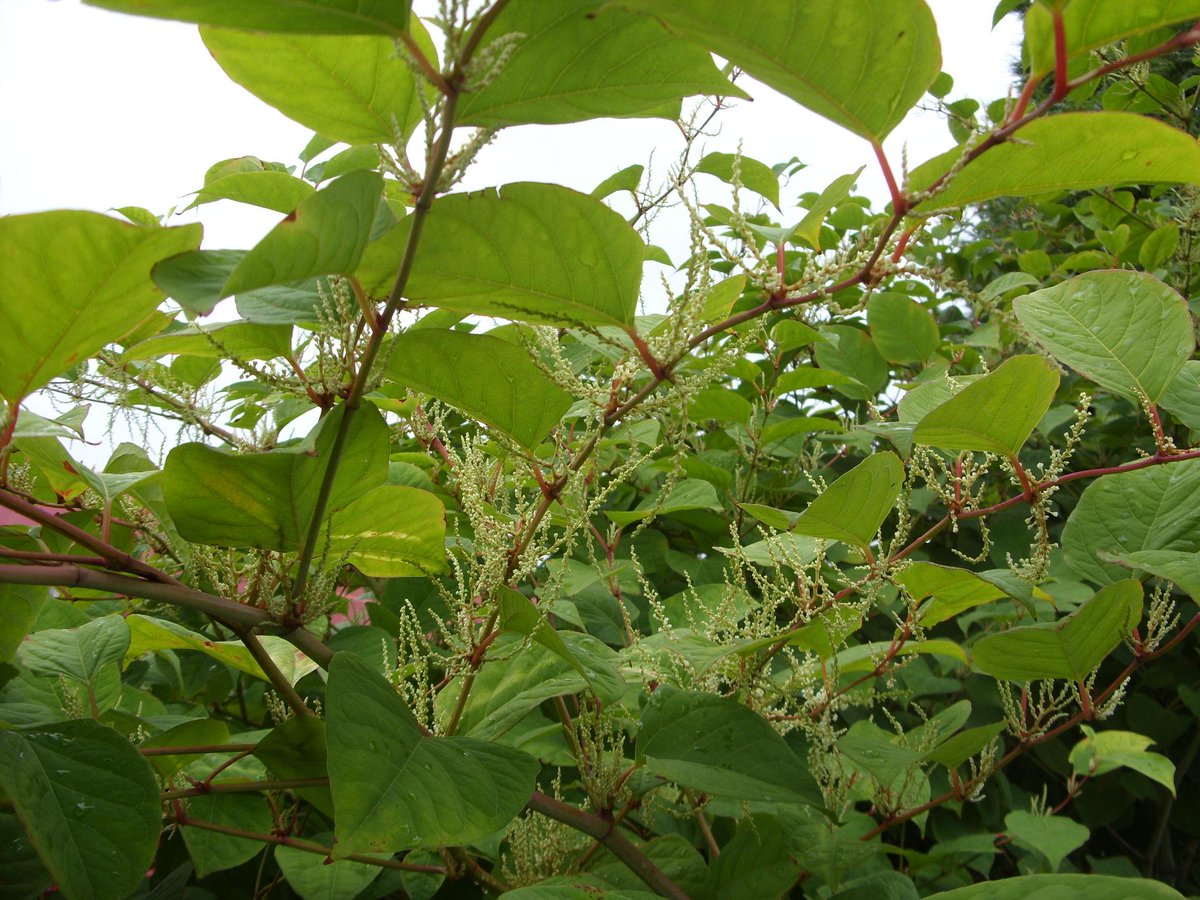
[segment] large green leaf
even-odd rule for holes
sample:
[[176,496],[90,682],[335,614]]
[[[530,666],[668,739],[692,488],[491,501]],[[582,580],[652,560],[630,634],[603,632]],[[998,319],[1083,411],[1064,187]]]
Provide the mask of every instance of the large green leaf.
[[75,628],[38,630],[27,638],[18,650],[17,657],[22,669],[36,675],[62,676],[81,683],[90,685],[105,667],[123,659],[130,644],[130,629],[124,617],[116,614],[97,618]]
[[155,855],[161,824],[158,786],[149,766],[128,740],[112,729],[88,718],[54,724],[40,731],[0,732],[0,784],[23,824],[33,845],[62,892],[69,898],[124,897],[132,893],[144,877]]
[[[256,794],[209,794],[191,798],[187,804],[187,813],[189,817],[226,827],[262,834],[271,832],[274,823],[265,798]],[[233,868],[263,852],[266,846],[263,842],[198,827],[184,827],[181,833],[198,877],[202,878],[211,873]]]
[[1160,754],[1149,752],[1148,748],[1155,743],[1154,739],[1137,733],[1119,730],[1106,730],[1098,733],[1086,724],[1082,728],[1086,736],[1071,749],[1068,759],[1076,776],[1100,776],[1121,767],[1130,768],[1163,785],[1173,796],[1176,792],[1175,777],[1175,767],[1170,759]]
[[1154,880],[1095,874],[1040,874],[985,881],[973,885],[931,895],[926,900],[1027,900],[1031,898],[1061,900],[1184,900],[1183,895],[1166,884]]
[[531,449],[541,442],[571,406],[571,397],[538,368],[524,348],[495,337],[444,330],[423,329],[409,331],[395,337],[388,369],[388,377],[415,390],[432,395],[508,435],[524,447]]
[[[328,778],[327,757],[326,722],[315,716],[297,716],[286,720],[278,725],[257,744],[254,754],[276,778],[287,779],[312,778]],[[296,789],[297,793],[332,820],[335,816],[329,786]]]
[[46,600],[50,598],[49,588],[40,586],[1,584],[0,589],[0,607],[5,611],[0,621],[0,664],[10,663],[26,635],[37,619],[38,613]]
[[[497,316],[522,321],[561,325],[632,325],[643,267],[644,243],[621,216],[593,197],[553,184],[517,183],[498,188],[440,198],[425,223],[419,251],[404,293],[410,301],[473,314]],[[411,216],[367,247],[358,276],[370,296],[387,296],[395,280],[411,226]]]
[[577,633],[561,633],[556,631],[530,599],[510,588],[502,588],[499,596],[500,628],[528,636],[562,659],[583,676],[602,703],[609,704],[623,697],[626,687],[615,661],[615,654],[608,647],[589,635]]
[[606,516],[615,523],[623,527],[635,522],[655,516],[702,509],[720,509],[720,501],[712,483],[698,479],[683,479],[675,484],[669,494],[664,496],[660,493],[653,494],[640,503],[635,510],[625,510],[607,511]]
[[[944,191],[914,207],[918,213],[946,207],[961,206],[1003,196],[1027,196],[1057,191],[1108,187],[1122,183],[1200,183],[1200,147],[1189,134],[1138,114],[1123,112],[1074,112],[1035,120],[1016,133],[1019,139],[994,146],[958,172]],[[909,176],[913,190],[925,190],[950,169],[963,154],[961,146],[921,164]]]
[[1117,565],[1101,561],[1101,557],[1109,555],[1119,556],[1146,550],[1200,551],[1200,460],[1190,460],[1100,477],[1086,488],[1063,530],[1061,541],[1068,566],[1087,580],[1103,585],[1128,577],[1128,573]]
[[223,297],[271,285],[283,284],[325,274],[351,274],[358,265],[369,237],[382,190],[382,178],[377,172],[358,170],[338,178],[322,190],[305,200],[243,257],[233,270],[221,291]]
[[903,364],[926,363],[936,351],[941,342],[938,325],[932,314],[907,295],[893,292],[879,292],[872,296],[868,305],[868,322],[876,349],[889,362]]
[[[1072,0],[1065,4],[1063,15],[1067,54],[1069,58],[1115,43],[1125,38],[1149,33],[1161,27],[1200,18],[1200,0],[1139,0],[1135,4],[1119,0]],[[1048,5],[1035,2],[1026,13],[1024,20],[1027,53],[1031,66],[1031,76],[1043,76],[1055,70],[1055,58],[1053,16]]]
[[[169,620],[135,614],[128,617],[131,639],[126,655],[126,662],[137,659],[145,654],[165,650],[194,650],[257,678],[269,680],[248,649],[239,640],[217,641]],[[316,669],[317,665],[283,638],[273,635],[264,635],[258,639],[285,678],[293,683],[306,674]]]
[[1088,600],[1076,611],[1057,622],[1017,627],[979,639],[972,648],[973,662],[978,670],[1002,680],[1021,682],[1056,678],[1077,681],[1086,677],[1137,625],[1142,613],[1143,592],[1139,581],[1128,579],[1108,586]]
[[1135,400],[1141,395],[1156,403],[1175,379],[1195,348],[1193,325],[1186,301],[1174,290],[1151,275],[1126,270],[1090,271],[1054,286],[1015,299],[1013,307],[1022,326],[1057,359],[1103,387]]
[[1200,553],[1171,550],[1145,550],[1124,553],[1117,555],[1104,554],[1106,560],[1170,581],[1181,590],[1196,599],[1200,599]]
[[327,34],[380,34],[400,36],[409,28],[410,0],[257,0],[253,4],[240,0],[85,0],[91,5],[131,14],[246,29],[250,31]]
[[946,449],[990,452],[1015,457],[1051,404],[1059,384],[1059,374],[1047,361],[1037,355],[1013,356],[982,379],[972,383],[922,418],[913,432],[913,441]]
[[[298,550],[311,520],[322,475],[329,461],[333,439],[346,408],[340,406],[328,415],[301,446],[245,455],[196,443],[184,444],[171,451],[163,467],[163,488],[166,504],[180,534],[189,541],[214,545],[292,551]],[[373,404],[364,404],[351,424],[330,496],[329,515],[343,508],[386,480],[389,448],[387,426]]]
[[335,512],[331,517],[328,529],[330,555],[348,554],[347,561],[368,576],[386,578],[436,573],[446,571],[445,534],[445,511],[441,501],[431,492],[413,487],[387,484],[378,486]]
[[[304,900],[329,900],[333,898],[356,898],[384,871],[379,866],[348,860],[329,862],[321,854],[286,846],[276,846],[274,852],[276,860],[290,887]],[[313,836],[312,841],[319,844],[328,844],[333,836],[327,832]]]
[[523,36],[495,78],[463,97],[458,114],[461,123],[490,127],[529,123],[556,124],[601,117],[652,116],[677,117],[681,98],[699,94],[746,96],[723,77],[707,52],[688,41],[666,33],[644,17],[608,6],[600,0],[559,0],[555,2],[511,3],[489,28],[491,40],[510,40],[513,33]]
[[733,699],[682,690],[669,685],[659,685],[644,709],[636,741],[636,758],[649,773],[706,793],[748,801],[795,803],[820,803],[820,792],[803,762],[762,716]]
[[869,544],[894,505],[904,479],[904,466],[894,453],[882,452],[873,454],[837,479],[810,504],[792,527],[793,531],[807,536],[843,541],[862,548]]
[[338,652],[330,665],[327,691],[329,775],[337,817],[333,858],[339,859],[355,853],[468,844],[504,827],[523,807],[532,795],[539,766],[534,758],[508,747],[467,738],[426,736],[392,685],[355,655]]
[[1067,855],[1084,844],[1089,836],[1089,829],[1077,822],[1064,816],[1040,814],[1017,810],[1009,813],[1005,818],[1006,831],[1015,843],[1045,857],[1051,872],[1056,872]]
[[1004,591],[967,569],[943,566],[927,561],[917,561],[897,575],[896,579],[908,592],[913,601],[918,602],[931,597],[932,601],[921,610],[920,621],[924,626],[929,627],[951,618],[973,607],[991,602],[1005,596]]
[[131,225],[94,212],[55,211],[0,218],[0,332],[4,337],[4,351],[0,363],[0,395],[12,405],[111,342],[121,339],[150,315],[163,297],[149,276],[153,265],[163,259],[198,247],[202,232],[200,225],[165,228]]
[[207,48],[230,78],[290,118],[332,140],[354,144],[396,144],[402,147],[423,115],[413,70],[400,58],[391,39],[372,35],[321,36],[278,34],[208,27],[200,29]]
[[291,356],[292,329],[290,325],[270,325],[241,321],[236,321],[208,327],[194,325],[175,331],[151,337],[132,346],[121,357],[122,362],[145,359],[154,359],[169,355],[185,355],[227,359],[233,357],[245,360],[271,359]]
[[717,0],[621,0],[624,5],[655,15],[670,29],[686,35],[764,83],[819,114],[872,141],[880,141],[895,128],[939,74],[942,60],[933,14],[921,0],[893,0],[884,5],[866,0],[814,0],[801,4],[733,4]]

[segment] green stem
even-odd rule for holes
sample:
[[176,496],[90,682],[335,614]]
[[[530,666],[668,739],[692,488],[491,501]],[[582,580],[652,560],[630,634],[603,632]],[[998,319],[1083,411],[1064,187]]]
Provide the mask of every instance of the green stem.
[[247,631],[239,634],[239,638],[249,651],[268,678],[272,685],[296,715],[303,716],[315,715],[296,690],[294,686],[282,672],[253,632]]
[[294,790],[298,789],[328,787],[329,783],[328,777],[321,776],[308,778],[254,781],[226,781],[209,783],[195,787],[165,791],[160,794],[160,799],[166,801],[215,794],[247,793],[276,790]]
[[423,183],[410,219],[410,230],[396,280],[362,355],[358,371],[345,402],[346,409],[334,439],[306,533],[291,594],[294,599],[301,596],[305,588],[325,512],[349,429],[370,381],[371,373],[394,315],[404,306],[403,294],[413,267],[423,227],[436,195],[439,181],[451,148],[458,102],[462,93],[466,70],[487,31],[509,0],[497,0],[481,17],[465,42],[450,76],[438,85],[444,94],[439,135],[427,162]]

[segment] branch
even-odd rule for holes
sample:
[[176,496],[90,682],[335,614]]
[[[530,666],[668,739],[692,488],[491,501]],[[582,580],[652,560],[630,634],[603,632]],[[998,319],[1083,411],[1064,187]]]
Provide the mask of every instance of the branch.
[[527,806],[529,809],[565,824],[597,840],[619,859],[649,887],[661,896],[683,900],[687,900],[687,895],[633,844],[616,830],[611,820],[591,814],[535,790]]
[[[324,856],[327,860],[331,861],[332,848],[311,842],[282,835],[253,832],[204,820],[192,818],[182,813],[178,813],[169,819],[181,826],[198,828],[232,836],[291,848]],[[353,854],[343,858],[351,861],[390,869],[443,875],[447,874],[444,867],[411,863],[389,858],[385,859],[365,855]]]
[[295,714],[302,716],[310,716],[314,715],[293,685],[282,672],[253,632],[247,630],[238,634],[239,638],[249,651],[275,689],[288,704]]
[[361,357],[358,371],[345,401],[345,410],[334,438],[305,536],[291,593],[292,598],[298,598],[304,591],[328,502],[349,430],[371,378],[371,372],[395,314],[405,306],[403,295],[412,270],[424,225],[435,198],[444,166],[450,153],[459,98],[462,94],[466,68],[480,44],[487,29],[507,4],[507,0],[498,0],[482,16],[466,41],[449,79],[443,82],[445,99],[442,108],[439,137],[428,159],[421,189],[410,217],[411,226],[396,280]]

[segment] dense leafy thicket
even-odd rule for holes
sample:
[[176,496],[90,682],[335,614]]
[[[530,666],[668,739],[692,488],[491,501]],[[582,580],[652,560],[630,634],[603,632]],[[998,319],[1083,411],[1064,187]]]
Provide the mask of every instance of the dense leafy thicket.
[[[1200,370],[1191,300],[1200,288],[1200,146],[1196,141],[1198,1],[1059,0],[1028,7],[1020,93],[986,105],[954,97],[924,0],[611,0],[447,0],[425,21],[400,1],[89,0],[109,9],[196,22],[218,66],[252,93],[315,132],[294,165],[245,156],[215,163],[191,204],[229,200],[279,212],[280,223],[249,251],[204,246],[200,229],[139,208],[38,213],[0,218],[0,831],[0,890],[5,896],[378,898],[775,897],[1176,897],[1198,891],[1200,692],[1192,630],[1200,620]],[[479,149],[505,128],[602,117],[679,119],[686,146],[665,183],[632,166],[584,194],[550,183],[455,189]],[[768,86],[862,138],[892,192],[882,212],[854,192],[860,168],[789,204],[790,164],[704,151],[705,130],[725,105]],[[917,103],[942,107],[958,147],[902,172],[882,142]],[[103,403],[146,436],[89,467],[72,448]],[[686,211],[686,235],[665,235],[667,205]],[[180,436],[164,456],[152,434],[166,425]]]

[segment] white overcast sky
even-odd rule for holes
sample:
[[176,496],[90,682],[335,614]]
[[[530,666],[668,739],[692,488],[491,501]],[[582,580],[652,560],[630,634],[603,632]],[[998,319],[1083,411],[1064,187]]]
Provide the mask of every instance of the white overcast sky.
[[[188,205],[184,195],[200,187],[205,169],[221,159],[245,155],[292,163],[311,134],[231,82],[209,56],[192,25],[113,14],[82,5],[78,0],[0,0],[0,214],[67,208],[102,210],[131,204],[160,212]],[[585,191],[623,166],[647,162],[652,153],[662,175],[682,146],[674,125],[660,120],[606,120],[567,126],[529,126],[504,132],[482,155],[466,186],[471,188],[522,180],[556,181]],[[745,153],[770,164],[796,156],[810,165],[793,184],[794,191],[819,190],[835,177],[867,164],[859,189],[882,203],[887,197],[867,144],[756,84],[748,84],[755,102],[740,104],[723,117],[720,134],[707,142],[707,149],[733,151],[741,138]],[[955,77],[954,99],[968,95],[986,102],[1006,94],[1019,29],[1012,17],[991,30],[992,0],[931,0],[942,38],[944,68]],[[248,247],[278,220],[277,214],[223,201],[177,217],[178,223],[199,219],[206,224],[206,247]],[[951,144],[943,122],[920,112],[912,114],[885,145],[897,168],[905,144],[912,166]]]

